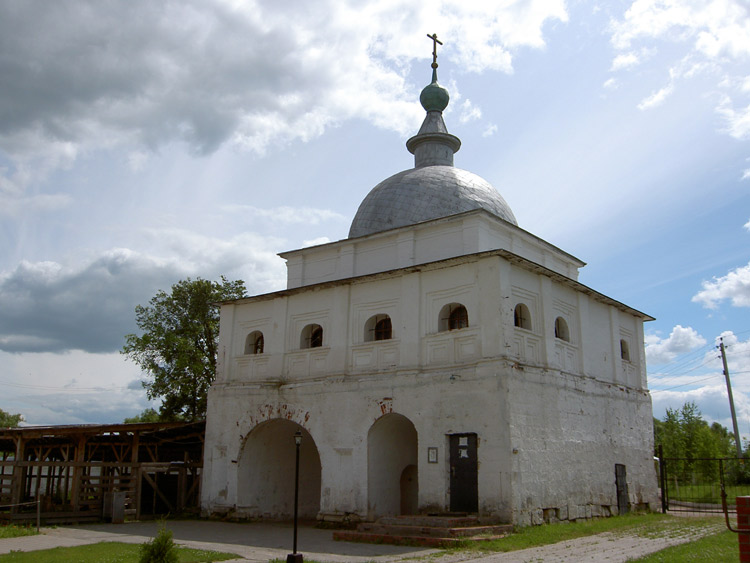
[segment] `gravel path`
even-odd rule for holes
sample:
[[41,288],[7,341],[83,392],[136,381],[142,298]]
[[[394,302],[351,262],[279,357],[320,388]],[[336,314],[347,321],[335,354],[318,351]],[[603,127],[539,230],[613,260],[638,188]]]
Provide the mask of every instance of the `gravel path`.
[[430,563],[458,563],[462,562],[481,563],[538,563],[574,562],[578,563],[595,562],[619,563],[639,558],[672,546],[696,540],[725,529],[722,523],[718,522],[714,525],[681,533],[666,531],[658,537],[644,537],[644,535],[628,534],[621,532],[609,532],[556,543],[545,546],[510,552],[479,556],[474,553],[459,553],[432,559]]

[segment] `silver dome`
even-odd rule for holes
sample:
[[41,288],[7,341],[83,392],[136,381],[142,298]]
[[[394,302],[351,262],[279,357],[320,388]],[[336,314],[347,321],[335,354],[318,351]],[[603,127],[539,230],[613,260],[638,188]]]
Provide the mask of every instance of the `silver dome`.
[[503,198],[486,180],[471,172],[447,165],[433,165],[406,170],[388,178],[373,188],[360,205],[349,230],[349,239],[476,209],[483,209],[517,226],[517,222],[510,208]]

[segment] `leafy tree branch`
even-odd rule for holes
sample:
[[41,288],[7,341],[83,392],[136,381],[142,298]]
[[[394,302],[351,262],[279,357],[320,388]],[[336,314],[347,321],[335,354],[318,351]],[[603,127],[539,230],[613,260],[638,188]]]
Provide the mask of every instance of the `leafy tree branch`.
[[173,285],[170,293],[160,290],[150,301],[148,306],[139,305],[135,308],[137,325],[143,334],[126,334],[126,343],[122,350],[123,354],[142,368],[149,378],[143,383],[149,399],[162,398],[159,416],[160,420],[176,420],[195,421],[205,417],[208,390],[215,377],[219,327],[219,313],[217,302],[241,298],[245,295],[246,289],[243,280],[231,281],[222,276],[220,282],[188,278]]

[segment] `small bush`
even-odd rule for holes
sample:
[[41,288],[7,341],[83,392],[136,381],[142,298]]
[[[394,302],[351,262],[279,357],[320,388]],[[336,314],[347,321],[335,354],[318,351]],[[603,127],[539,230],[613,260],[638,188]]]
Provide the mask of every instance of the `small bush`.
[[162,524],[156,537],[146,543],[141,545],[139,563],[179,563],[179,558],[176,546],[173,540],[173,535],[171,531],[167,530],[166,526]]

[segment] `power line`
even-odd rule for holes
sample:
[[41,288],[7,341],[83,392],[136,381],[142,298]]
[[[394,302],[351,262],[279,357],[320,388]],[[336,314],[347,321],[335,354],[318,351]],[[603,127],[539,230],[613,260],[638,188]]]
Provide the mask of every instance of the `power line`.
[[[671,390],[678,388],[687,386],[719,377],[721,377],[721,374],[716,374],[705,378],[682,384],[666,388],[655,389],[650,387],[648,388],[652,394]],[[738,371],[734,372],[734,375],[750,373],[750,370],[746,370],[742,371]],[[687,374],[682,374],[675,376],[669,378],[671,379],[681,377]]]
[[[683,372],[686,366],[690,364],[699,356],[717,347],[716,343],[708,343],[698,348],[678,356],[673,359],[665,369],[659,370],[658,374],[651,376],[649,374],[649,379],[664,377],[675,374],[675,377],[679,377],[684,373],[676,374],[674,372]],[[702,367],[714,359],[712,355],[698,366],[686,371],[690,372]],[[740,336],[750,333],[750,329],[746,329],[739,331],[732,331],[733,336]],[[718,360],[720,355],[714,356]],[[726,348],[730,348],[730,345],[726,345]]]
[[661,373],[668,374],[672,373],[683,368],[683,366],[690,364],[697,357],[704,354],[715,347],[713,344],[707,344],[690,352],[677,356],[666,369],[660,371]]
[[701,379],[667,388],[661,389],[655,389],[651,390],[651,394],[668,391],[682,387],[693,385],[701,382],[721,377],[721,373],[717,375],[714,375]]
[[[649,380],[659,380],[658,382],[664,385],[667,381],[676,380],[687,375],[688,374],[705,366],[712,361],[712,358],[708,358],[698,365],[682,373],[678,374],[671,375],[667,374],[661,375],[656,375],[652,377],[649,377]],[[666,379],[659,379],[664,378]]]

